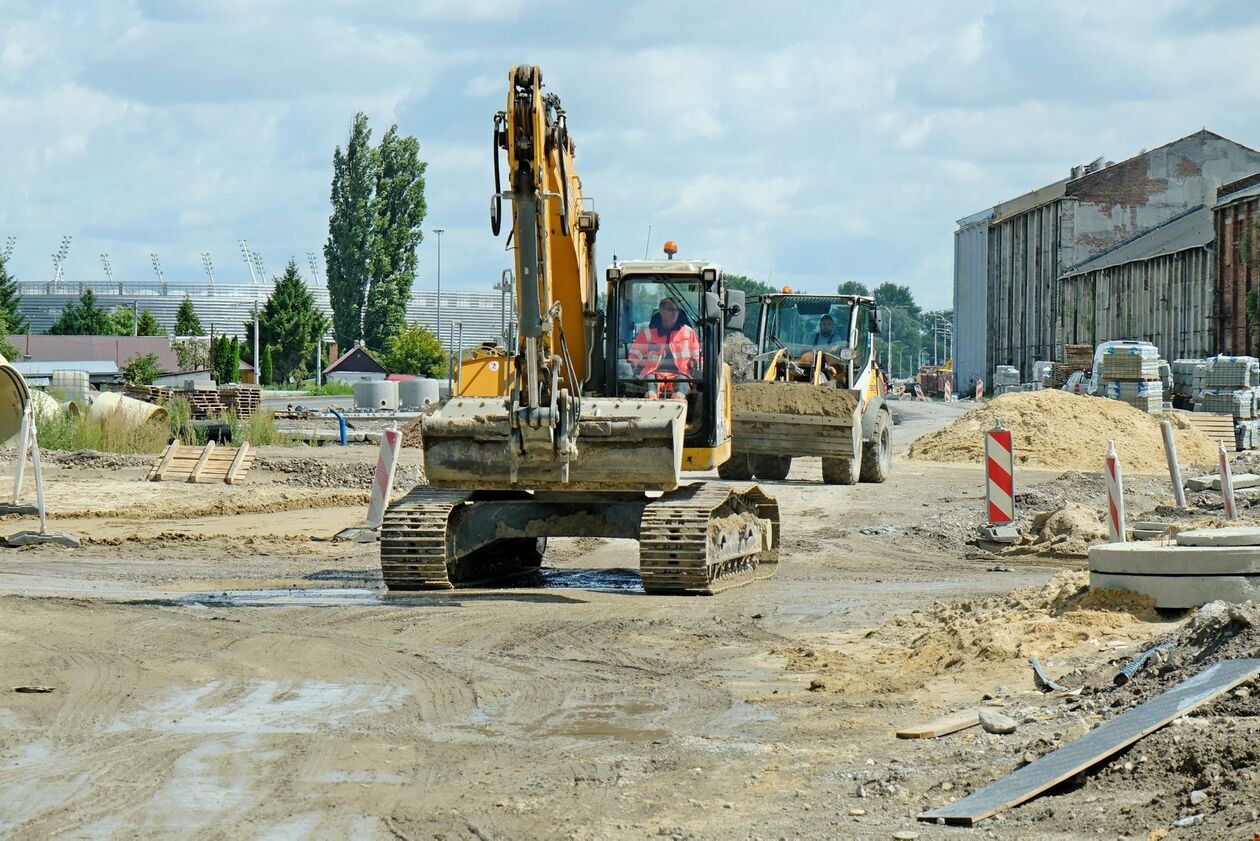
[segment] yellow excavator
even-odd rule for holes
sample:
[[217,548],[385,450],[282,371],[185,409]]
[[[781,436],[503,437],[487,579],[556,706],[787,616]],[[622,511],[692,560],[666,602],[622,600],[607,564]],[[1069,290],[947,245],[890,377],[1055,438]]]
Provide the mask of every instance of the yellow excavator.
[[[548,538],[586,536],[637,539],[643,587],[648,593],[705,594],[772,574],[778,561],[778,503],[755,486],[739,489],[723,482],[682,482],[682,470],[711,470],[730,456],[730,372],[721,359],[725,331],[742,326],[743,294],[726,288],[720,266],[700,260],[615,261],[606,273],[606,305],[599,308],[594,248],[600,218],[583,199],[565,112],[557,95],[544,93],[540,69],[521,65],[510,70],[507,109],[495,115],[492,231],[500,234],[504,199],[511,205],[510,245],[515,256],[516,341],[501,357],[481,354],[465,363],[476,368],[462,383],[503,382],[497,393],[454,395],[423,421],[423,459],[428,484],[416,487],[387,507],[380,539],[382,573],[389,590],[441,589],[494,582],[539,567]],[[506,153],[506,186],[501,181],[500,150]]]

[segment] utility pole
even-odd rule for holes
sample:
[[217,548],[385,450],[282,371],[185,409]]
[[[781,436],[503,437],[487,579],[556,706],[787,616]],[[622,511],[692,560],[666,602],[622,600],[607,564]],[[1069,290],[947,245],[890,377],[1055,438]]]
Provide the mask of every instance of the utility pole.
[[139,303],[138,299],[133,302],[133,337],[138,335],[138,321]]
[[437,261],[436,265],[437,291],[437,297],[435,327],[435,334],[440,337],[441,331],[441,236],[444,232],[444,229],[433,229],[433,233],[437,236]]
[[258,300],[256,295],[253,307],[253,361],[255,376],[255,383],[261,387],[260,363],[259,348],[259,321]]

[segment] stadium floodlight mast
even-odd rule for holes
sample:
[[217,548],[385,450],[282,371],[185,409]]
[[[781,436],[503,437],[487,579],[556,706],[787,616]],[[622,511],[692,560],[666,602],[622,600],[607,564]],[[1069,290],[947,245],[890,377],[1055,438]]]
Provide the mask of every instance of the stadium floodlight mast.
[[317,259],[315,252],[307,252],[308,261],[311,271],[312,277],[317,287],[322,281]]
[[242,257],[249,271],[251,278],[251,282],[255,287],[258,283],[258,278],[255,272],[254,262],[251,258],[251,252],[248,245],[247,240],[243,239],[239,241]]
[[149,256],[159,284],[159,292],[164,295],[167,291],[164,276],[159,257],[155,252],[151,252]]
[[208,279],[208,290],[210,295],[214,295],[215,278],[214,280],[213,266],[210,252],[206,251],[200,254],[203,267]]
[[54,264],[54,271],[52,279],[49,285],[49,292],[51,293],[54,287],[64,279],[64,272],[63,268],[65,260],[67,259],[72,237],[71,235],[65,235],[56,253],[51,256]]
[[266,273],[260,251],[253,251],[251,254],[252,260],[258,276],[264,284],[266,281]]
[[[100,253],[100,259],[105,276],[110,287],[112,288],[114,284],[114,279],[110,257],[108,253]],[[124,294],[121,285],[118,289],[118,294]]]

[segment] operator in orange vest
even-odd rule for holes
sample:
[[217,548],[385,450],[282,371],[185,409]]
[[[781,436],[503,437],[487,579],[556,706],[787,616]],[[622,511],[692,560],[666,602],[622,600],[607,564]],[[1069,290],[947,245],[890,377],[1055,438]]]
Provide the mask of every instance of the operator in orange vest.
[[660,301],[657,313],[653,315],[648,325],[635,337],[628,350],[628,360],[638,371],[640,377],[649,381],[646,395],[648,399],[658,399],[660,382],[672,384],[672,397],[684,401],[691,385],[686,378],[697,376],[700,368],[700,340],[696,331],[687,321],[675,298],[667,297]]

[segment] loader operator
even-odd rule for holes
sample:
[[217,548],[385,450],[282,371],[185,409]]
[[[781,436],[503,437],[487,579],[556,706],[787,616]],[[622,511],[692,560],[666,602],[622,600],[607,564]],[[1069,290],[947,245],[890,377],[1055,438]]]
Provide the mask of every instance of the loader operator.
[[685,400],[690,385],[686,378],[697,376],[700,363],[700,340],[695,330],[680,312],[678,303],[674,298],[666,297],[660,301],[657,312],[629,346],[627,359],[639,370],[639,376],[649,381],[645,397],[658,400],[661,381],[672,384],[673,399]]
[[[816,349],[820,349],[825,352],[829,352],[837,346],[844,343],[845,338],[835,331],[835,322],[831,314],[824,314],[819,321],[819,328],[815,333],[812,340],[809,344]],[[813,365],[815,350],[809,350],[802,354],[798,364],[805,366]]]

